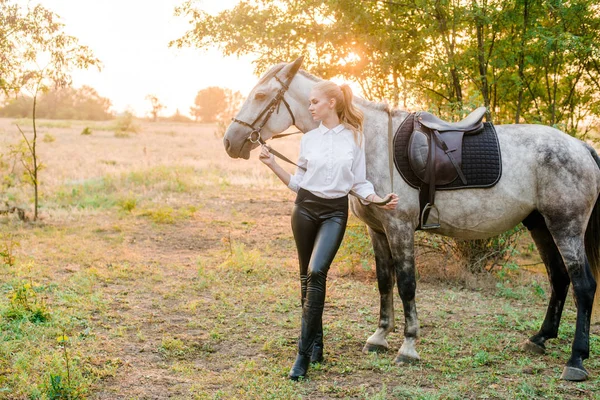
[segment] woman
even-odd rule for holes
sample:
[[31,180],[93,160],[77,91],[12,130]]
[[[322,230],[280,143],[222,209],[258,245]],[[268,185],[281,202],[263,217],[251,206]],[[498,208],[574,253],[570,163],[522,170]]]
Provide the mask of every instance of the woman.
[[302,314],[301,332],[296,360],[289,373],[289,379],[296,380],[305,377],[310,363],[323,361],[323,350],[322,315],[324,306],[327,273],[344,236],[348,215],[348,194],[351,190],[367,200],[364,204],[371,202],[388,202],[379,206],[392,211],[398,203],[397,195],[392,193],[381,199],[375,192],[372,184],[366,180],[366,171],[362,129],[363,113],[352,104],[353,94],[348,84],[340,86],[328,80],[316,84],[311,92],[309,109],[315,121],[321,122],[319,127],[303,135],[296,174],[292,176],[277,164],[267,146],[263,146],[260,158],[288,187],[298,193],[292,214],[292,228],[297,249],[300,267]]

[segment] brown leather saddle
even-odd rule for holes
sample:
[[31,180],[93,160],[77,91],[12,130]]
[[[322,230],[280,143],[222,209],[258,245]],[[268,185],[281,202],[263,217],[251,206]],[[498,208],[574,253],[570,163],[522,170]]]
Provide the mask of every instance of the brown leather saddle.
[[[486,107],[479,107],[461,121],[452,123],[443,120],[427,112],[415,112],[413,119],[414,123],[412,132],[409,136],[406,155],[410,168],[420,182],[420,199],[421,207],[419,229],[435,229],[440,227],[439,220],[439,211],[435,205],[435,197],[436,187],[447,185],[459,179],[463,187],[467,187],[469,182],[462,169],[463,159],[463,140],[466,135],[474,135],[483,131],[483,118],[486,112]],[[436,210],[438,217],[436,222],[428,223],[427,220],[432,209]]]

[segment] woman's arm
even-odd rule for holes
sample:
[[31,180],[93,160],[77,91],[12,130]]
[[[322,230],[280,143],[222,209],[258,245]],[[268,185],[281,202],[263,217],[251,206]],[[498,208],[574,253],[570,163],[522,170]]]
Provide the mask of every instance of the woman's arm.
[[275,160],[274,156],[269,151],[267,146],[263,145],[261,151],[259,158],[263,163],[269,167],[286,186],[290,186],[289,185],[291,178],[291,174],[284,170]]
[[[394,210],[398,202],[398,197],[394,192],[387,195],[383,199],[376,194],[373,185],[366,178],[366,164],[364,148],[356,146],[355,149],[355,159],[352,166],[352,170],[355,180],[352,190],[370,202],[380,202],[387,201],[387,203],[382,205],[378,205],[379,208]],[[362,203],[366,205],[368,204],[361,200]]]

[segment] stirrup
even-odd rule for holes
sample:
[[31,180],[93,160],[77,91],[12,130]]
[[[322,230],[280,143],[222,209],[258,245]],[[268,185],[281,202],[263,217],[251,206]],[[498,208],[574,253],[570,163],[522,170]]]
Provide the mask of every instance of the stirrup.
[[[437,206],[427,203],[424,208],[422,214],[421,212],[420,225],[422,230],[435,229],[440,228],[439,217],[439,211],[437,207]],[[424,218],[425,215],[428,210],[432,210],[434,208],[438,215],[436,223],[426,224]],[[431,213],[429,213],[428,217],[429,217]]]

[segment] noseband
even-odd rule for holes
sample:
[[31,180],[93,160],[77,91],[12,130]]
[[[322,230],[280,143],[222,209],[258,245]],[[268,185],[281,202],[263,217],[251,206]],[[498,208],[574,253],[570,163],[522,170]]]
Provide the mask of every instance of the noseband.
[[[232,121],[252,129],[247,139],[252,143],[259,143],[264,145],[265,143],[261,136],[261,130],[268,121],[273,113],[275,112],[279,113],[279,107],[282,101],[289,113],[292,119],[292,124],[295,125],[295,117],[290,106],[284,97],[285,92],[289,89],[289,86],[295,75],[295,72],[294,75],[290,76],[286,82],[284,82],[275,75],[275,79],[282,85],[275,96],[270,102],[262,111],[252,123],[249,123],[232,117]],[[264,117],[259,126],[254,126]]]

